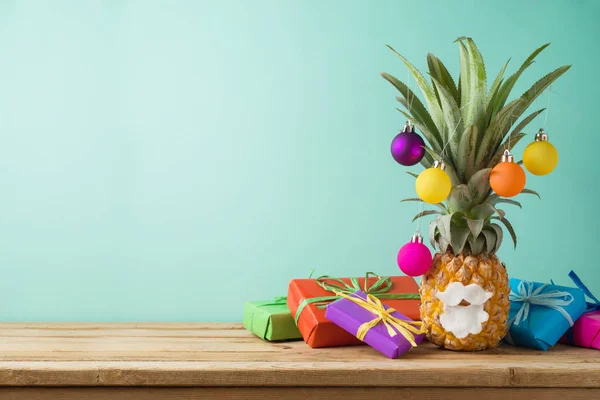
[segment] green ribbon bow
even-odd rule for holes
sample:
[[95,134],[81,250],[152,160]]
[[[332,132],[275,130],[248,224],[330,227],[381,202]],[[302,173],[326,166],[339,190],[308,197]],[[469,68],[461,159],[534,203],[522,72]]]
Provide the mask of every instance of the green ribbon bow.
[[264,306],[282,305],[287,304],[287,296],[278,296],[280,297],[275,297],[271,302],[259,305],[257,308],[266,307]]
[[[365,281],[362,290],[364,293],[369,294],[379,299],[420,299],[419,293],[388,293],[392,286],[392,281],[390,277],[383,277],[371,272],[367,272],[365,276]],[[361,290],[358,279],[354,277],[350,279],[351,285],[337,278],[325,275],[316,279],[316,283],[327,291],[342,293],[347,295],[355,292]],[[326,308],[329,303],[342,297],[341,295],[324,296],[309,298],[305,298],[299,305],[296,314],[295,320],[297,325],[301,313],[307,305],[316,303],[316,306],[320,309]],[[371,276],[379,279],[369,287],[368,282]]]

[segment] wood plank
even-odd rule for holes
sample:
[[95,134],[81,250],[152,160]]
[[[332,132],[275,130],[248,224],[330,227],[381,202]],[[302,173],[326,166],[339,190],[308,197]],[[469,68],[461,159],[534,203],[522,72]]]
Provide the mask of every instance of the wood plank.
[[397,360],[389,360],[368,346],[360,346],[324,349],[311,349],[303,342],[268,343],[259,339],[242,329],[241,324],[234,323],[0,323],[0,386],[56,386],[65,385],[88,386],[262,386],[375,386],[394,387],[411,386],[466,387],[470,386],[493,387],[525,387],[600,388],[600,359],[598,351],[568,346],[558,346],[547,352],[508,346],[483,352],[467,353],[445,351],[426,343]]
[[[324,362],[323,358],[319,359],[316,354],[308,357],[304,354],[290,353],[280,354],[273,358],[273,352],[256,353],[252,352],[238,353],[234,352],[170,351],[163,351],[150,354],[143,354],[125,351],[102,354],[91,352],[35,351],[29,352],[3,352],[0,356],[0,362],[38,361],[53,362],[94,361],[102,362],[113,361],[125,362],[130,361],[162,361],[209,362],[213,361],[230,362],[289,362],[308,362],[319,363]],[[389,365],[387,360],[381,360],[381,355],[368,348],[360,352],[342,352],[332,355],[321,353],[330,362],[353,361],[371,362],[377,364]],[[530,358],[517,356],[499,356],[495,357],[480,357],[476,363],[483,364],[491,362],[499,365],[503,364],[509,366],[518,365],[529,362]],[[390,361],[396,363],[412,360],[417,356],[421,361],[454,360],[450,358],[437,357],[431,354],[415,352],[411,357],[407,356],[399,360]],[[576,360],[555,358],[555,361],[563,365],[598,364],[599,359]]]
[[[256,352],[236,352],[234,346],[227,347],[227,351],[209,351],[206,345],[204,350],[194,349],[190,346],[181,350],[175,350],[166,345],[160,350],[142,352],[138,347],[134,349],[114,349],[110,351],[91,348],[78,351],[63,348],[38,350],[1,351],[0,356],[0,362],[37,361],[59,362],[74,361],[171,361],[208,362],[212,361],[233,362],[307,362],[320,363],[326,361],[357,361],[370,362],[387,366],[391,363],[407,362],[417,360],[425,362],[448,361],[483,364],[492,362],[496,364],[517,365],[531,361],[532,356],[512,355],[482,355],[469,359],[459,359],[444,355],[438,356],[423,349],[414,351],[398,360],[390,361],[383,359],[381,355],[369,347],[328,353],[322,350],[314,350],[314,354],[305,354],[313,349],[297,352],[291,351],[280,353],[272,351]],[[541,356],[545,359],[552,357],[548,362],[559,365],[600,364],[599,357],[592,355],[585,357],[554,356],[548,354]]]
[[182,330],[244,330],[242,324],[237,322],[139,322],[40,322],[2,322],[0,325],[0,330],[19,329],[60,330],[94,330],[101,331],[107,329],[140,329],[169,330],[173,329]]
[[0,338],[5,337],[91,337],[161,337],[165,338],[176,337],[199,337],[222,338],[253,338],[256,336],[251,333],[243,329],[159,329],[135,328],[126,328],[120,329],[116,328],[104,329],[35,329],[31,328],[17,329],[0,329]]
[[[116,340],[127,340],[127,338],[152,337],[167,341],[179,338],[214,338],[214,342],[224,342],[218,338],[243,338],[254,339],[255,336],[243,329],[240,323],[96,323],[0,323],[0,343],[15,343],[20,338],[31,337],[40,342],[39,338],[84,338],[88,337],[100,340],[104,338],[124,338]],[[534,350],[508,346],[504,346],[497,349],[477,353],[461,353],[439,350],[435,356],[453,358],[469,357],[473,354],[477,356],[506,354],[511,355],[539,355],[547,353]],[[576,356],[580,355],[589,358],[590,354],[589,350],[570,346],[558,346],[550,351],[555,356],[571,355]],[[301,341],[299,342],[273,343],[273,347],[309,348]],[[310,349],[313,353],[322,349]],[[341,350],[345,351],[352,348],[346,347]],[[333,351],[340,349],[325,349]],[[61,340],[57,343],[65,343]]]
[[237,388],[106,388],[0,388],[0,397],[4,400],[133,400],[212,400],[277,400],[285,398],[287,400],[333,400],[393,398],[409,400],[462,400],[475,397],[490,400],[530,400],[534,399],[555,400],[588,400],[600,398],[600,389],[560,389],[484,388],[376,388],[372,387],[342,388],[313,387],[307,388]]
[[303,362],[285,363],[263,362],[167,362],[0,362],[0,386],[33,386],[37,385],[54,386],[64,385],[87,386],[104,386],[108,385],[127,386],[314,386],[326,384],[330,386],[436,386],[459,387],[479,386],[486,387],[579,387],[600,388],[600,365],[558,365],[549,360],[545,362],[534,362],[517,367],[507,363],[482,363],[478,362],[458,364],[453,361],[444,361],[431,362],[415,360],[411,361],[388,360],[384,362],[331,362],[309,363]]
[[[108,336],[45,336],[37,338],[31,335],[22,337],[15,335],[0,337],[0,361],[38,360],[43,361],[80,361],[84,360],[115,361],[141,360],[206,361],[308,361],[316,362],[327,361],[360,360],[378,362],[383,358],[379,353],[367,346],[359,346],[324,349],[311,349],[303,342],[270,343],[251,337],[214,337],[126,336],[120,335]],[[525,362],[534,358],[551,356],[554,361],[568,364],[579,363],[591,364],[600,362],[597,352],[570,346],[558,346],[548,352],[544,352],[510,346],[503,346],[497,349],[475,353],[460,353],[441,350],[430,344],[426,343],[402,357],[402,360],[452,360],[468,362],[474,360],[481,362]]]
[[[237,343],[246,343],[251,346],[260,345],[261,341],[255,341],[253,335],[241,328],[241,324],[229,323],[222,324],[212,323],[190,323],[186,324],[178,323],[119,323],[103,324],[93,323],[45,323],[37,324],[5,323],[0,325],[0,342],[14,347],[20,344],[27,344],[27,337],[35,338],[35,344],[52,343],[52,339],[61,339],[56,341],[68,351],[77,351],[68,347],[69,343],[87,343],[65,340],[61,338],[90,338],[97,343],[112,343],[109,338],[117,338],[114,343],[132,341],[144,343],[144,337],[153,338],[159,338],[164,343],[177,342],[177,338],[211,338],[213,343],[225,343],[229,341]],[[490,351],[475,353],[478,358],[489,356],[506,355],[541,355],[547,353],[509,346],[505,346]],[[592,358],[588,350],[570,346],[559,346],[551,350],[554,357],[562,356]],[[294,351],[307,350],[307,356],[317,354],[322,349],[310,349],[302,342],[290,342],[267,344],[273,347],[267,351],[274,351],[279,348],[289,350],[291,346]],[[434,350],[436,357],[450,358],[463,357],[470,357],[471,353],[457,353]],[[355,348],[325,349],[333,352],[337,350],[347,351]],[[248,341],[238,340],[243,338],[249,339]],[[216,349],[221,352],[228,349]]]
[[101,337],[91,338],[26,338],[14,337],[9,340],[0,337],[0,354],[7,352],[31,352],[50,351],[89,352],[106,353],[123,351],[143,353],[162,351],[169,351],[228,352],[279,352],[283,350],[279,347],[274,346],[266,342],[252,338],[146,338],[124,337],[118,339]]

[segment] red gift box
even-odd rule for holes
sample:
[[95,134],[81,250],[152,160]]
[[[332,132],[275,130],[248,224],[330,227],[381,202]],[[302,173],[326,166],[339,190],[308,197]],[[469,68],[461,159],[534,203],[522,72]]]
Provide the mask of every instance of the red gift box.
[[290,281],[287,304],[296,320],[299,329],[306,343],[313,348],[355,345],[363,343],[354,336],[325,318],[325,305],[339,298],[334,291],[352,293],[357,290],[369,293],[385,301],[388,306],[414,320],[420,320],[418,285],[412,277],[402,276],[382,277],[368,272],[365,278],[333,278],[326,276],[315,279],[297,279]]

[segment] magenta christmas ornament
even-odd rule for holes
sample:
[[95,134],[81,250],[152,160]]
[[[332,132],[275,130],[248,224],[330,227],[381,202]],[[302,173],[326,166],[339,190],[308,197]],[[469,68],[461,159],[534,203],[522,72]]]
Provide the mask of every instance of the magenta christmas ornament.
[[430,267],[432,262],[432,256],[430,251],[427,246],[423,244],[423,237],[418,233],[412,237],[410,242],[401,247],[397,256],[397,262],[399,267],[402,272],[409,276],[417,276],[424,275]]
[[407,120],[402,132],[397,135],[393,140],[391,144],[391,153],[395,161],[404,166],[411,166],[420,162],[424,155],[425,151],[425,144],[421,136],[414,132],[414,126]]

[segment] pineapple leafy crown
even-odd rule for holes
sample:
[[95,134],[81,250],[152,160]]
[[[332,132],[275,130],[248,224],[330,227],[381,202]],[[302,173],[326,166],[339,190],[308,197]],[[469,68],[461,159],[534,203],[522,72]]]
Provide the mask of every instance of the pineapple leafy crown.
[[[489,181],[490,171],[500,160],[505,150],[511,150],[526,134],[521,131],[545,109],[539,109],[521,118],[537,98],[557,79],[569,69],[570,65],[560,67],[541,78],[518,98],[508,102],[510,93],[523,72],[533,64],[535,59],[549,44],[545,44],[534,51],[513,75],[504,77],[510,58],[502,67],[489,88],[483,58],[474,41],[468,37],[460,37],[455,41],[459,47],[460,73],[457,84],[441,60],[430,53],[426,56],[431,83],[403,56],[388,46],[403,62],[409,70],[422,93],[426,106],[407,85],[388,73],[381,73],[382,77],[392,84],[401,94],[395,98],[405,109],[397,109],[404,117],[408,118],[426,139],[425,154],[420,164],[429,169],[436,160],[444,160],[453,187],[445,202],[435,205],[438,209],[421,211],[413,220],[431,215],[438,215],[429,225],[429,236],[432,246],[443,252],[451,250],[456,254],[463,252],[470,254],[488,253],[493,254],[499,249],[503,236],[502,224],[509,233],[516,248],[517,238],[512,225],[505,217],[505,212],[497,206],[501,203],[522,206],[515,200],[501,197],[491,191]],[[539,196],[535,191],[525,188],[521,193]],[[422,201],[418,198],[409,198],[402,201]],[[407,172],[416,178],[416,174]]]

